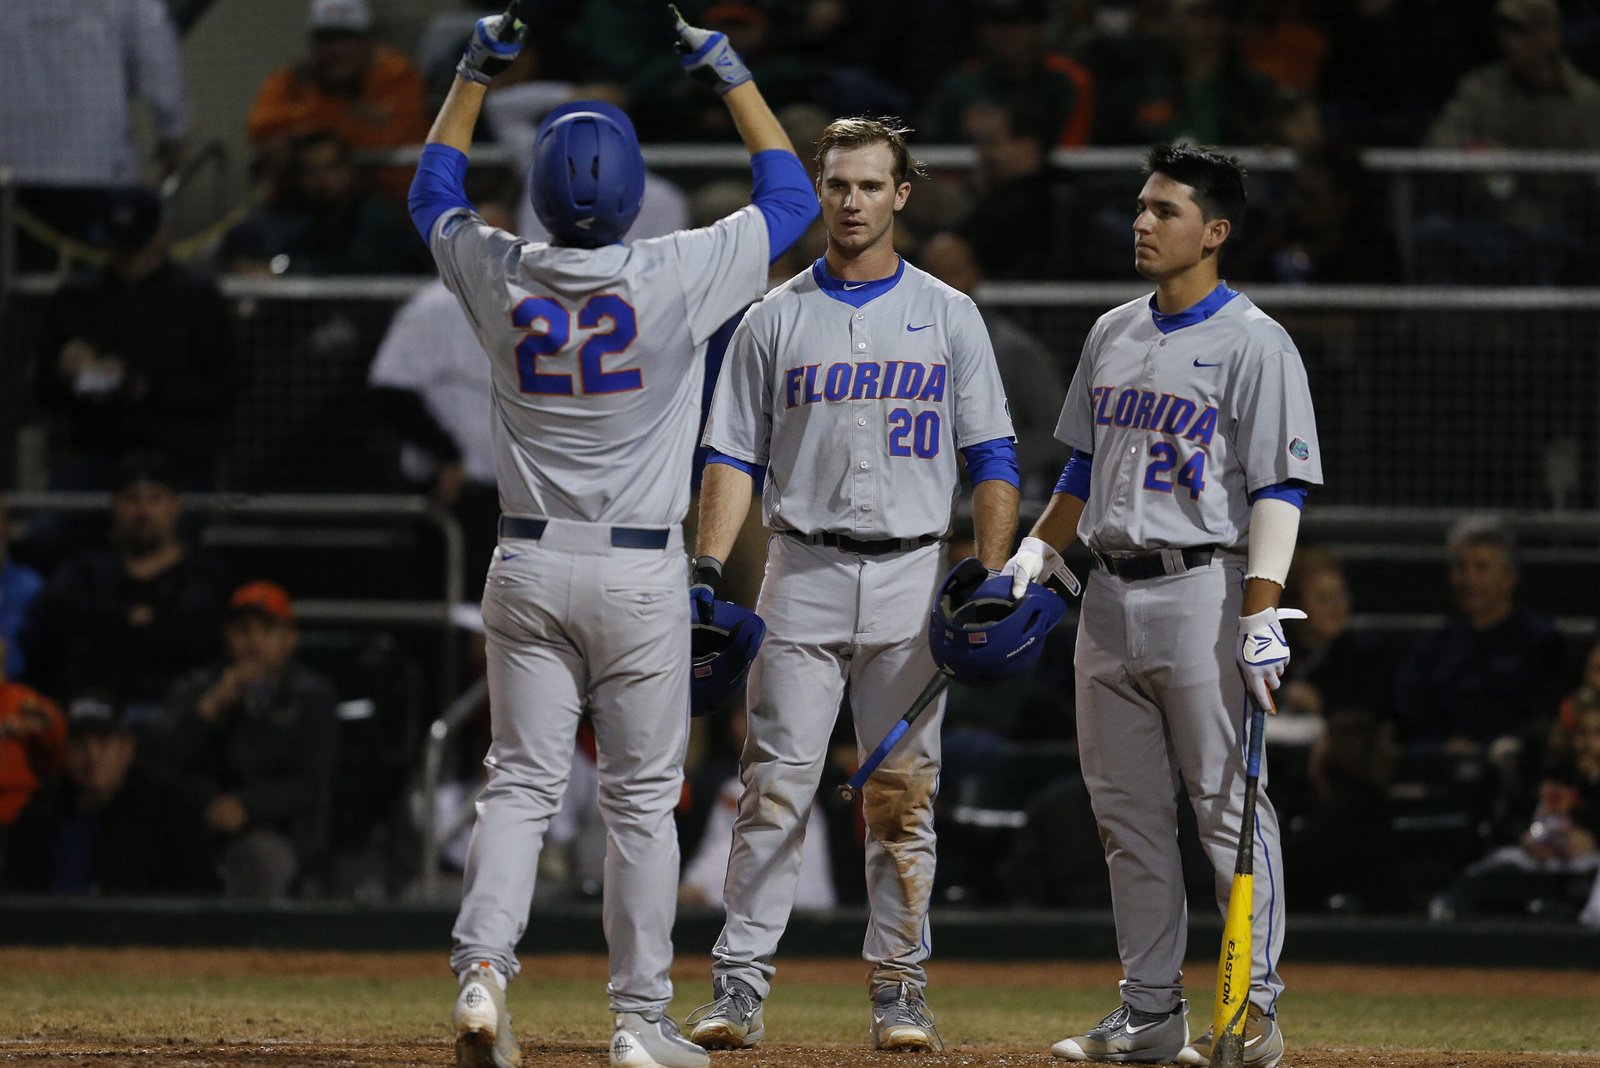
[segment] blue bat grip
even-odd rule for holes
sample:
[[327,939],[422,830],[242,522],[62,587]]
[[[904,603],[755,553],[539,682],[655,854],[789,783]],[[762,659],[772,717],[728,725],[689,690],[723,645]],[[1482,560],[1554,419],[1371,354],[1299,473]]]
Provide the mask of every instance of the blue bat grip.
[[1253,701],[1247,757],[1247,779],[1258,779],[1262,752],[1265,723],[1265,710]]
[[848,785],[854,790],[859,791],[888,753],[912,725],[905,719],[901,718],[848,781]]

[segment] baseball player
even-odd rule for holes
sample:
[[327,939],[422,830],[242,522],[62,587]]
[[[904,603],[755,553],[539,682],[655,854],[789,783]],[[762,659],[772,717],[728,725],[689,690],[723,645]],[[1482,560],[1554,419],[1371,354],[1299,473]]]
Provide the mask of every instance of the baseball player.
[[483,597],[492,733],[450,960],[460,982],[454,1013],[458,1065],[512,1066],[520,1060],[503,991],[519,967],[514,948],[525,929],[543,837],[564,795],[580,713],[589,710],[597,739],[600,802],[609,832],[602,907],[610,951],[611,1065],[621,1068],[699,1068],[708,1060],[666,1014],[679,861],[672,812],[680,794],[688,728],[689,621],[685,611],[688,572],[680,525],[686,510],[705,341],[723,320],[765,292],[768,260],[793,242],[817,211],[803,166],[726,37],[677,22],[678,46],[687,72],[719,90],[752,157],[754,203],[710,226],[626,245],[621,241],[640,206],[644,164],[631,122],[621,110],[595,101],[570,102],[547,116],[534,147],[530,196],[552,242],[532,243],[484,223],[461,192],[466,155],[487,82],[519,52],[523,27],[510,13],[479,20],[423,152],[410,197],[411,214],[490,360],[495,464],[503,515]]
[[[1018,593],[1077,535],[1097,563],[1084,594],[1075,659],[1079,756],[1107,856],[1122,965],[1121,1005],[1092,1029],[1054,1044],[1053,1055],[1077,1061],[1209,1063],[1211,1033],[1190,1043],[1180,977],[1186,939],[1186,907],[1176,828],[1175,786],[1181,772],[1225,910],[1243,806],[1246,734],[1252,699],[1267,709],[1289,657],[1277,611],[1308,486],[1322,483],[1318,440],[1305,371],[1295,345],[1281,326],[1219,280],[1218,256],[1247,203],[1241,166],[1231,157],[1193,148],[1161,146],[1150,151],[1133,227],[1135,267],[1157,291],[1102,315],[1086,339],[1055,433],[1073,451],[1050,503],[1007,567]],[[1284,1053],[1274,1011],[1282,985],[1276,966],[1284,934],[1279,824],[1264,792],[1257,805],[1252,988],[1244,1035],[1245,1064],[1270,1068]]]
[[[1003,563],[1015,525],[1018,471],[1001,380],[979,312],[969,298],[897,257],[893,244],[895,214],[905,206],[915,165],[895,123],[857,118],[830,123],[817,144],[818,183],[827,242],[825,254],[750,310],[734,335],[717,385],[703,442],[712,449],[703,480],[693,596],[708,607],[757,482],[763,481],[764,522],[772,530],[757,608],[769,630],[748,679],[749,732],[741,758],[743,784],[725,887],[726,924],[714,948],[713,1001],[692,1016],[691,1039],[708,1048],[752,1047],[764,1037],[761,1002],[770,991],[773,954],[790,915],[808,813],[845,688],[849,686],[859,753],[870,751],[909,706],[935,670],[926,639],[929,600],[944,571],[941,540],[949,533],[962,451],[972,480],[978,554],[993,568]],[[930,944],[926,921],[935,860],[931,805],[938,785],[940,704],[918,722],[864,790],[869,915],[863,955],[871,963],[872,1041],[875,1048],[937,1050],[943,1047],[923,995]]]

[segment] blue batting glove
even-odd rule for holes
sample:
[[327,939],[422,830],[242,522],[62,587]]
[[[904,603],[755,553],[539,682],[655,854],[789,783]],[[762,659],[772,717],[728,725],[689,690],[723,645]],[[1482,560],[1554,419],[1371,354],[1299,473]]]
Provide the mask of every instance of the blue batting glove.
[[483,17],[477,21],[457,69],[457,74],[464,79],[487,86],[494,77],[504,71],[520,53],[523,43],[525,27],[522,22],[506,14]]
[[680,64],[691,77],[724,95],[737,86],[752,80],[752,74],[739,54],[732,47],[723,33],[690,26],[675,6],[668,4],[675,18],[677,38],[676,48],[680,57]]

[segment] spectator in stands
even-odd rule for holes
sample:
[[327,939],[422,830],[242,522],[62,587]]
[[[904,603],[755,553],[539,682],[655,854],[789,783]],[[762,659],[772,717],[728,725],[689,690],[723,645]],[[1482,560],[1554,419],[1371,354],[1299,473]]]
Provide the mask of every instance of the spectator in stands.
[[64,766],[66,724],[56,703],[26,685],[12,681],[3,669],[8,642],[0,636],[0,842],[5,828],[11,824],[42,781]]
[[[489,418],[491,385],[489,360],[459,304],[441,282],[434,279],[396,312],[367,375],[378,414],[401,436],[400,469],[414,491],[427,493],[439,507],[456,516],[464,534],[463,589],[475,602],[479,597],[497,534],[499,504]],[[514,231],[513,207],[516,188],[504,180],[488,186],[469,175],[469,198],[489,225]]]
[[1499,847],[1467,869],[1432,910],[1436,917],[1462,917],[1481,912],[1525,912],[1532,901],[1569,898],[1575,908],[1587,895],[1594,873],[1600,872],[1600,725],[1600,691],[1584,690],[1576,696],[1574,728],[1566,745],[1549,764],[1539,788],[1537,805],[1530,822],[1515,843]]
[[973,245],[985,275],[990,278],[1024,280],[1059,279],[1076,269],[1075,200],[1066,176],[1051,164],[1050,121],[1043,103],[1033,98],[1018,97],[1003,101],[974,104],[966,112],[967,132],[977,148],[978,162],[971,186],[971,209],[960,230]]
[[1386,708],[1396,662],[1387,642],[1378,635],[1349,629],[1351,598],[1341,562],[1329,551],[1308,546],[1297,547],[1285,590],[1285,604],[1306,611],[1308,619],[1287,624],[1294,654],[1276,698],[1280,712],[1325,717],[1353,709],[1377,716]]
[[210,842],[198,806],[188,791],[150,770],[138,756],[139,743],[133,731],[108,700],[85,694],[71,701],[68,708],[67,771],[41,788],[19,816],[9,836],[0,880],[11,891],[81,895],[195,895],[215,892],[218,886]]
[[1099,143],[1132,144],[1185,141],[1210,144],[1245,145],[1259,143],[1270,128],[1276,91],[1273,83],[1252,70],[1232,45],[1232,25],[1218,0],[1175,0],[1170,9],[1158,2],[1140,3],[1134,31],[1124,38],[1097,41],[1092,53],[1097,95],[1094,140]]
[[977,109],[991,110],[1021,99],[1036,101],[1042,112],[1040,123],[1046,153],[1057,145],[1071,147],[1089,143],[1094,115],[1094,79],[1087,68],[1075,60],[1047,48],[1043,40],[1047,5],[1041,0],[981,0],[980,53],[947,76],[937,95],[932,126],[937,139],[947,142],[977,141],[983,134]]
[[[18,187],[18,206],[66,237],[82,243],[99,217],[104,192],[137,181],[144,167],[135,131],[133,100],[147,104],[155,141],[156,168],[163,178],[177,170],[183,156],[187,111],[178,39],[163,0],[7,0],[0,51],[0,172],[8,171]],[[22,269],[40,269],[53,264],[56,250],[23,234],[18,249]]]
[[1357,148],[1326,143],[1300,156],[1284,196],[1266,206],[1259,220],[1243,233],[1243,244],[1229,264],[1230,277],[1288,284],[1375,284],[1399,282],[1399,261],[1395,242],[1386,225],[1382,190],[1365,169]]
[[1527,738],[1542,738],[1555,712],[1562,666],[1561,645],[1552,623],[1545,615],[1516,607],[1514,600],[1518,577],[1513,533],[1499,516],[1473,516],[1458,522],[1447,538],[1450,586],[1459,612],[1440,629],[1417,640],[1400,667],[1393,693],[1401,741],[1479,747],[1504,769],[1500,756],[1517,753]]
[[170,468],[159,454],[133,452],[122,459],[113,478],[109,545],[89,549],[64,564],[37,599],[31,625],[25,630],[29,682],[47,694],[72,694],[98,688],[135,727],[147,721],[174,681],[182,674],[206,663],[214,654],[228,588],[223,561],[206,550],[186,546],[178,534],[182,506]]
[[25,662],[19,636],[32,604],[42,590],[44,581],[37,571],[27,565],[11,560],[9,555],[11,532],[4,500],[0,498],[0,642],[5,644],[7,651],[0,659],[0,677],[16,679],[22,676]]
[[130,187],[108,193],[98,233],[107,254],[106,265],[67,278],[48,301],[39,333],[35,382],[42,405],[66,421],[71,454],[51,472],[51,489],[106,490],[116,457],[133,448],[165,452],[175,463],[174,476],[185,490],[214,486],[219,452],[233,397],[234,339],[229,311],[214,282],[169,258],[161,198],[149,189]]
[[366,191],[348,144],[329,132],[314,132],[296,139],[287,149],[286,159],[268,207],[240,222],[224,239],[223,258],[230,269],[247,273],[325,275],[426,273],[432,264],[417,248],[417,243],[397,205]]
[[[309,17],[310,51],[305,60],[276,70],[263,84],[247,118],[247,134],[261,156],[269,182],[291,161],[291,149],[297,140],[314,133],[327,133],[352,149],[386,149],[422,143],[429,127],[422,78],[409,59],[374,36],[367,0],[311,0]],[[409,183],[411,167],[385,168],[379,176],[378,187],[389,198],[402,203]]]
[[[723,893],[741,789],[736,757],[745,744],[747,717],[742,701],[716,717],[725,722],[730,759],[710,762],[694,779],[710,802],[697,846],[684,861],[677,900],[682,904],[723,907]],[[829,834],[822,806],[814,800],[804,829],[799,878],[793,907],[799,910],[827,910],[838,904],[829,850]]]
[[1448,0],[1322,0],[1323,20],[1329,35],[1329,53],[1318,90],[1330,136],[1357,145],[1411,147],[1421,142],[1430,121],[1461,72],[1478,61],[1489,5]]
[[1552,758],[1563,754],[1575,733],[1577,725],[1577,705],[1586,693],[1600,694],[1600,641],[1596,641],[1584,655],[1579,686],[1561,700],[1552,730],[1548,748]]
[[1239,53],[1252,70],[1286,90],[1307,94],[1315,90],[1329,50],[1328,36],[1322,25],[1309,13],[1307,0],[1250,0],[1241,21]]
[[[1051,399],[1064,394],[1064,384],[1058,362],[1041,342],[1008,317],[980,303],[979,308],[990,337],[1009,401],[1022,464],[1022,491],[1026,499],[1047,500],[1059,472],[1053,435],[1060,407]],[[972,242],[957,232],[944,231],[931,236],[920,249],[919,265],[947,284],[971,297],[984,278]]]
[[195,671],[177,682],[168,695],[160,736],[161,757],[181,779],[195,785],[204,801],[205,823],[217,842],[225,891],[229,897],[280,898],[287,895],[298,877],[321,859],[336,752],[335,694],[330,682],[293,660],[298,638],[290,597],[280,585],[258,580],[239,587],[231,596],[223,634],[227,655],[224,662]]
[[[1499,0],[1495,7],[1502,59],[1466,74],[1428,132],[1427,143],[1435,147],[1600,150],[1600,83],[1579,71],[1561,50],[1561,11],[1555,0]],[[1586,279],[1594,261],[1592,228],[1584,225],[1596,203],[1592,180],[1558,175],[1494,174],[1472,185],[1473,192],[1455,212],[1433,211],[1417,221],[1419,265],[1434,270],[1418,280],[1431,282],[1518,281],[1534,284],[1572,284]]]

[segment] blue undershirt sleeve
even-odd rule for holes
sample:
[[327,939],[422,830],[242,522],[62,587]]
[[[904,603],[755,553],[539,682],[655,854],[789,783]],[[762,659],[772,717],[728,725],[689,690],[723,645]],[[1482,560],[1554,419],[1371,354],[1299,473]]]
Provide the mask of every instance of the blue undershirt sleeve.
[[1270,498],[1286,501],[1298,509],[1303,510],[1308,496],[1309,487],[1307,483],[1297,480],[1290,480],[1264,487],[1249,494],[1248,499],[1251,504],[1262,498]]
[[413,221],[426,244],[430,242],[433,229],[439,218],[447,212],[456,209],[475,210],[464,193],[464,181],[469,158],[457,149],[443,144],[435,143],[424,146],[409,192],[408,208]]
[[718,463],[727,465],[743,472],[750,476],[754,483],[754,490],[759,493],[764,486],[766,466],[747,462],[712,449],[706,457],[706,464]]
[[1054,489],[1054,493],[1068,493],[1086,502],[1090,493],[1093,455],[1089,453],[1075,449],[1064,468],[1061,476]]
[[1014,442],[1008,438],[996,438],[960,449],[967,462],[969,481],[974,485],[987,480],[1000,480],[1020,489],[1020,477]]
[[751,157],[753,189],[752,203],[760,210],[766,222],[769,236],[769,262],[774,261],[796,241],[819,212],[817,197],[804,166],[794,153],[778,149],[760,151]]

